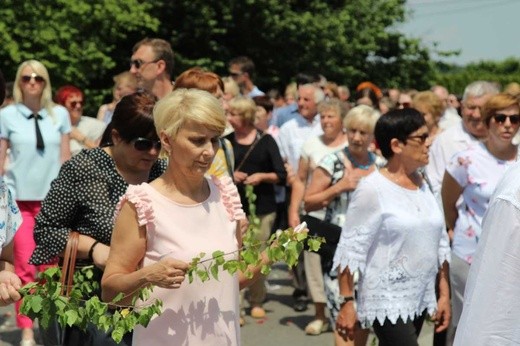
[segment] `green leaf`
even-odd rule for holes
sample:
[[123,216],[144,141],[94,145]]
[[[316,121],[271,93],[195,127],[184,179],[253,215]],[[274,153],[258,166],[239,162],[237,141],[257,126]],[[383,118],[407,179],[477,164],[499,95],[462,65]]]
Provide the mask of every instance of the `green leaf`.
[[66,320],[67,325],[70,326],[74,325],[76,322],[78,318],[78,314],[77,311],[71,310],[69,310],[65,312]]
[[214,279],[218,280],[218,274],[219,272],[218,265],[214,265],[210,267],[210,269],[211,273],[214,278]]
[[125,294],[121,293],[119,293],[113,298],[112,303],[116,303],[122,300],[125,296]]

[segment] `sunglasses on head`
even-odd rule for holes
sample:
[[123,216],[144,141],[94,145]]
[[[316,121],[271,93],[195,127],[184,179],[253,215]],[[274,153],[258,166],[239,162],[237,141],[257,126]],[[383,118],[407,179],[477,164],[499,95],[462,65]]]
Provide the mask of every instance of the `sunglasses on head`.
[[423,133],[425,134],[419,135],[408,136],[407,139],[418,139],[422,145],[423,144],[424,144],[429,137],[429,134],[427,133]]
[[141,151],[148,151],[152,149],[153,148],[157,150],[161,150],[161,142],[159,141],[154,141],[146,138],[140,137],[133,139],[131,142],[136,150]]
[[24,83],[29,83],[34,77],[35,82],[40,83],[46,82],[45,81],[45,79],[41,76],[40,76],[35,73],[30,74],[32,75],[25,75],[21,77],[21,81]]
[[496,113],[493,117],[495,121],[496,122],[501,124],[505,123],[507,118],[509,118],[510,123],[513,124],[519,124],[520,122],[520,116],[519,114],[511,115],[499,114],[501,113],[497,114]]
[[144,66],[151,63],[155,63],[159,61],[160,60],[155,60],[147,62],[145,62],[140,59],[135,59],[130,61],[130,67],[134,66],[137,69],[139,69]]

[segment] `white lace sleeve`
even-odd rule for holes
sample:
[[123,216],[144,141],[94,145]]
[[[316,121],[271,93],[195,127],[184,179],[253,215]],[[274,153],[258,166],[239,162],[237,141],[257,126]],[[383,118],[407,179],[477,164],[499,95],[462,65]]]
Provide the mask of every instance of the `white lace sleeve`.
[[363,273],[366,265],[367,255],[376,235],[382,226],[382,219],[381,210],[377,188],[374,184],[374,180],[369,177],[362,180],[353,194],[346,215],[346,220],[342,229],[340,240],[334,257],[333,268],[338,268],[342,271],[348,266],[351,272],[358,270]]
[[439,243],[438,257],[439,261],[439,267],[441,267],[445,261],[449,263],[451,263],[451,251],[449,237],[447,232],[443,230]]

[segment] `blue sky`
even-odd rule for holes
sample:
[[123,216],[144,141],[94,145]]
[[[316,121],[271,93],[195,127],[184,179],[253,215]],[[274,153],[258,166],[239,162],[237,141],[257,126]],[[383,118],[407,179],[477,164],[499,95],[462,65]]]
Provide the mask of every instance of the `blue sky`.
[[[520,0],[408,0],[406,6],[409,11],[407,23],[398,26],[398,30],[410,37],[420,38],[428,47],[433,48],[433,42],[438,42],[437,50],[461,50],[459,57],[443,58],[443,61],[461,64],[483,60],[502,60],[512,56],[520,60]],[[434,54],[433,58],[437,58]]]

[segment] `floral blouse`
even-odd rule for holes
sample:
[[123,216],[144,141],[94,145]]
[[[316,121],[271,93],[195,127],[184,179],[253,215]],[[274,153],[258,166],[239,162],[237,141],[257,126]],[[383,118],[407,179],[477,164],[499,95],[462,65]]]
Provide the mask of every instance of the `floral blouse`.
[[451,160],[446,168],[446,172],[450,174],[463,189],[462,196],[464,201],[457,207],[458,215],[454,230],[454,234],[452,246],[453,253],[460,258],[471,264],[482,230],[481,226],[483,217],[489,205],[490,199],[498,183],[506,171],[517,160],[511,161],[506,161],[498,159],[489,152],[483,143],[458,153]]
[[22,223],[22,219],[21,214],[18,207],[13,199],[9,190],[4,182],[2,178],[0,178],[0,248],[11,242],[17,230]]

